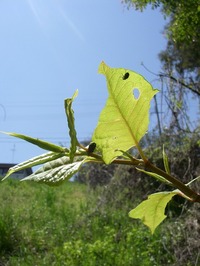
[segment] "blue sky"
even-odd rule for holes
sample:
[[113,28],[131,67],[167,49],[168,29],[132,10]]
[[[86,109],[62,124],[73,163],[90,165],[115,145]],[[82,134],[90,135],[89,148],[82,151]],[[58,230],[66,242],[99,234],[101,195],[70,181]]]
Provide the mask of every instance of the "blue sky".
[[[79,94],[75,101],[74,106],[77,133],[80,141],[90,138],[97,123],[99,114],[105,103],[107,96],[106,84],[103,76],[97,73],[99,64],[102,60],[112,67],[122,67],[138,72],[151,82],[155,78],[141,65],[142,61],[152,71],[158,73],[160,69],[160,63],[158,57],[158,53],[165,48],[166,41],[162,32],[166,22],[158,10],[154,11],[148,9],[142,13],[127,9],[122,5],[120,0],[103,0],[99,1],[89,0],[70,1],[62,0],[2,0],[0,4],[0,34],[1,38],[0,49],[0,130],[20,133],[60,144],[69,145],[68,131],[64,108],[64,99],[72,96],[75,90],[79,89]],[[0,162],[9,163],[18,163],[45,152],[40,149],[15,138],[0,134]]]

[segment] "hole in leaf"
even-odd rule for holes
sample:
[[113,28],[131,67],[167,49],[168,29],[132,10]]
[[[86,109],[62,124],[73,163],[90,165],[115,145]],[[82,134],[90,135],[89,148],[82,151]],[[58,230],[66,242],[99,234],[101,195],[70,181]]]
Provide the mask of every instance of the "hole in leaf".
[[134,88],[133,91],[133,95],[136,100],[138,99],[140,95],[140,91],[136,88]]

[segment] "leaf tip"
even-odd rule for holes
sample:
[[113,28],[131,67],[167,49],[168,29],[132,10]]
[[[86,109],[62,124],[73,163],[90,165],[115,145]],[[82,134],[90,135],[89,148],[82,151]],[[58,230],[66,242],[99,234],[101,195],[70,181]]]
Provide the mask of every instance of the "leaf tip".
[[98,73],[103,74],[107,73],[106,72],[109,68],[104,61],[102,61],[99,66]]

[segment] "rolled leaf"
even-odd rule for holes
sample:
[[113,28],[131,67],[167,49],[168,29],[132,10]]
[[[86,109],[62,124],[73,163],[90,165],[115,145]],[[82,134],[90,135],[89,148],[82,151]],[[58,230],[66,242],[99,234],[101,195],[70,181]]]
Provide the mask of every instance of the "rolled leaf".
[[10,132],[2,132],[2,133],[19,138],[31,143],[41,148],[49,151],[56,152],[58,153],[67,151],[67,149],[63,147],[56,145],[52,143],[41,140],[37,138],[33,138],[28,136],[16,133]]
[[76,91],[72,97],[72,98],[65,99],[65,110],[67,118],[68,123],[69,133],[71,141],[70,152],[69,157],[70,155],[70,160],[73,161],[76,150],[76,149],[78,142],[76,133],[75,126],[74,112],[72,108],[72,104],[74,100],[77,96],[78,95],[78,91]]
[[163,147],[163,159],[165,170],[168,174],[170,174],[170,170],[168,158],[167,153],[166,155],[164,148],[164,144]]

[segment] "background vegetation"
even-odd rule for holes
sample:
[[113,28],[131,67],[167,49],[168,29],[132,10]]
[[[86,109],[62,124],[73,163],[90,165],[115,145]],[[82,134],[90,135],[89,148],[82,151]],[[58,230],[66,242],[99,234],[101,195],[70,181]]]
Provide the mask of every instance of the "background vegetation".
[[[82,265],[86,266],[91,265],[128,265],[200,265],[200,245],[199,241],[200,225],[200,204],[191,204],[179,197],[175,198],[166,211],[169,218],[158,228],[153,236],[147,228],[140,222],[128,217],[128,212],[156,188],[161,190],[160,183],[145,176],[129,166],[118,166],[109,168],[97,169],[95,173],[96,181],[91,183],[88,173],[92,170],[88,164],[88,172],[84,167],[79,175],[82,176],[82,182],[68,182],[58,187],[51,187],[44,185],[8,179],[0,184],[0,199],[1,203],[0,216],[0,265]],[[200,166],[199,164],[194,165],[195,160],[191,158],[189,172],[197,171]],[[160,164],[159,153],[154,150],[153,158]],[[102,186],[101,179],[106,180],[106,175],[109,179]],[[180,158],[185,165],[187,156]],[[192,142],[189,149],[193,151],[194,144]],[[170,166],[177,163],[176,157]],[[195,157],[200,154],[197,147]],[[178,169],[175,165],[177,175]],[[181,166],[180,171],[184,171]]]
[[[163,189],[163,185],[128,166],[94,166],[87,164],[76,177],[77,182],[69,182],[56,188],[31,183],[22,183],[12,180],[8,180],[0,184],[0,265],[75,265],[79,266],[108,265],[125,266],[150,265],[200,265],[200,244],[199,240],[200,228],[200,204],[191,204],[177,196],[168,206],[166,211],[170,219],[166,219],[153,235],[138,221],[133,220],[128,217],[128,211],[133,208],[150,193]],[[158,166],[162,167],[161,151],[163,143],[169,157],[172,174],[186,182],[200,175],[200,151],[199,140],[200,133],[199,120],[192,121],[189,114],[190,106],[188,99],[195,98],[199,102],[200,90],[199,82],[200,72],[200,56],[199,52],[200,42],[200,9],[198,0],[182,1],[142,1],[136,1],[124,0],[127,6],[142,10],[149,4],[154,8],[160,8],[164,16],[168,17],[168,23],[165,29],[167,40],[166,50],[160,53],[160,58],[163,65],[162,72],[157,75],[161,82],[162,94],[167,106],[165,110],[168,124],[164,128],[161,117],[162,106],[157,109],[158,124],[154,131],[143,140],[147,154]],[[195,186],[195,191],[200,192],[199,181]]]

